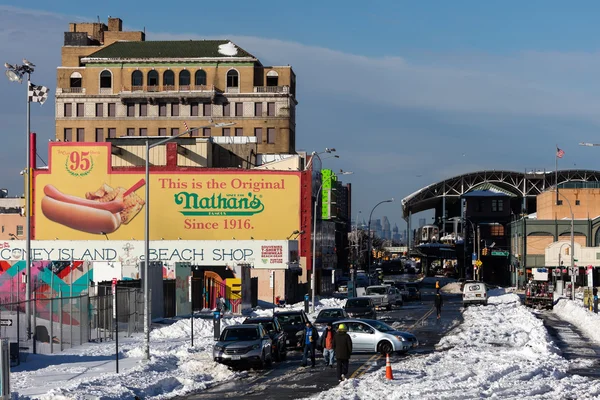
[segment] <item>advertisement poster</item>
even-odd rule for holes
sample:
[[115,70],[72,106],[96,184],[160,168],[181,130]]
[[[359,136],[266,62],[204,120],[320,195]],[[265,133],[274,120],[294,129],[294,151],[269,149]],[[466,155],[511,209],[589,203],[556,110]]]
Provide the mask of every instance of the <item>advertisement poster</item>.
[[[164,170],[150,172],[150,240],[263,240],[284,239],[300,227],[300,175],[296,172],[237,170],[207,170],[170,171]],[[36,170],[34,174],[34,235],[36,240],[144,240],[145,191],[144,168],[115,170],[110,167],[111,149],[109,143],[50,143],[50,160],[48,170]]]

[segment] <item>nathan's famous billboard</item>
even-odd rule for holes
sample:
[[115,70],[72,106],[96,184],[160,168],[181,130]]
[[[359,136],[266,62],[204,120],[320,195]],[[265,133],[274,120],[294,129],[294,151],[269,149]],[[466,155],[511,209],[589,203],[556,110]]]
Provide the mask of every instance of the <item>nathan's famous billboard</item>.
[[[300,174],[268,171],[226,170],[167,170],[163,167],[160,171],[150,171],[150,240],[241,240],[245,239],[268,240],[284,239],[300,227]],[[145,182],[143,169],[113,170],[110,165],[110,144],[84,143],[59,143],[50,143],[49,170],[36,170],[34,174],[34,238],[40,240],[140,240],[144,238]]]

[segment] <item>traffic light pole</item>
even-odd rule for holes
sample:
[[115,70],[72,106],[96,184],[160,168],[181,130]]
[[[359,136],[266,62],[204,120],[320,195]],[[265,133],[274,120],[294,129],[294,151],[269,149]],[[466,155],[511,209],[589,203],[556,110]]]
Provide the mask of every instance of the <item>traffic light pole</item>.
[[[477,225],[477,260],[481,260],[481,238],[480,227],[481,226]],[[481,277],[481,271],[482,265],[479,265],[477,269],[477,280],[479,281]]]

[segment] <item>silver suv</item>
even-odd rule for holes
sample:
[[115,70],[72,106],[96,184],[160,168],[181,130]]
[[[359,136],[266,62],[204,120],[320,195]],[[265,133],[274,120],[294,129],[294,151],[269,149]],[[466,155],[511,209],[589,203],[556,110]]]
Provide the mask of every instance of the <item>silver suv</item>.
[[352,341],[353,347],[353,353],[370,352],[379,352],[383,354],[388,354],[394,352],[401,353],[405,353],[419,345],[417,338],[412,334],[407,332],[399,331],[380,321],[365,319],[347,319],[334,322],[333,325],[334,330],[338,330],[340,324],[344,324]]
[[213,352],[214,361],[224,364],[230,365],[243,364],[249,364],[263,368],[265,365],[270,366],[272,362],[272,341],[268,333],[261,324],[247,324],[245,325],[234,325],[226,327],[222,332],[218,342],[214,345]]

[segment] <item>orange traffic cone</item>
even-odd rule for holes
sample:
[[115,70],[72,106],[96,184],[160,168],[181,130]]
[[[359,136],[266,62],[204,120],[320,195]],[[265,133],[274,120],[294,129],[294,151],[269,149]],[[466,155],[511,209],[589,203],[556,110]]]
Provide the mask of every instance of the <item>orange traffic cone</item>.
[[390,361],[389,354],[390,353],[386,354],[386,379],[391,380],[393,380],[393,375]]

